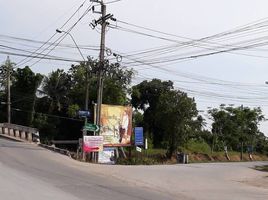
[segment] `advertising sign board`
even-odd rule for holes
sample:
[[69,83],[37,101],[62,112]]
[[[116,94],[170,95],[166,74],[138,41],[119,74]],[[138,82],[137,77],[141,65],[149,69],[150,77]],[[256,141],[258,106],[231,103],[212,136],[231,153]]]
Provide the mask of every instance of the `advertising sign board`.
[[110,147],[108,148],[106,147],[102,150],[104,151],[99,152],[98,162],[104,164],[115,164],[115,156],[114,151],[115,149]]
[[135,127],[134,131],[135,133],[135,146],[143,146],[144,144],[143,129],[143,127]]
[[129,146],[131,145],[132,123],[132,107],[128,106],[120,106],[108,105],[102,104],[101,111],[100,129],[100,133],[104,138],[104,146]]
[[83,139],[83,151],[86,152],[98,152],[103,150],[103,137],[101,136],[84,136]]

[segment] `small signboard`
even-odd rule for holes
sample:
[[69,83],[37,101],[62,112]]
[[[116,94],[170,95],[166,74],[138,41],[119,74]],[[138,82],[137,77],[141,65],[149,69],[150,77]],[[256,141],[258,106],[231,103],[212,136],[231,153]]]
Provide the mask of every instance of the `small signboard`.
[[83,151],[86,152],[98,152],[103,151],[103,136],[84,136],[83,141]]
[[87,131],[98,132],[100,130],[99,126],[94,124],[86,123],[86,125],[82,128]]
[[115,164],[115,155],[114,153],[115,149],[113,148],[106,148],[106,147],[102,150],[104,151],[99,152],[98,163],[105,164]]
[[144,144],[143,129],[143,127],[135,127],[134,131],[135,133],[135,146],[143,146]]
[[90,117],[90,111],[78,111],[78,116],[81,117]]
[[142,152],[142,148],[141,148],[137,146],[136,147],[136,151],[141,152]]

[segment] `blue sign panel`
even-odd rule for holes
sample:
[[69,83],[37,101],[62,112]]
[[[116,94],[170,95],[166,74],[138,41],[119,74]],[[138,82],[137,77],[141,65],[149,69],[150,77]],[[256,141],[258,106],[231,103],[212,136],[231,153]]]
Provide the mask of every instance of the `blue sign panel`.
[[143,146],[144,144],[143,129],[143,127],[135,127],[134,131],[135,133],[135,146]]
[[78,111],[78,116],[81,117],[90,117],[90,111]]

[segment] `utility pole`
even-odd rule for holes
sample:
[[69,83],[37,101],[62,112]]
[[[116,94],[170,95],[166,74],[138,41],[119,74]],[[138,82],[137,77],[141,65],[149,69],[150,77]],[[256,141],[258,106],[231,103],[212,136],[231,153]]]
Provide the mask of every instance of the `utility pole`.
[[86,87],[85,102],[85,110],[88,111],[89,99],[89,76],[88,71],[89,73],[88,64],[89,63],[85,63],[86,75]]
[[[101,14],[101,16],[98,20],[94,20],[92,21],[94,22],[89,25],[94,29],[99,23],[101,26],[101,34],[100,49],[99,60],[98,79],[97,99],[96,117],[95,117],[97,126],[100,126],[101,112],[101,108],[103,96],[103,91],[105,63],[104,52],[105,54],[105,41],[106,27],[109,23],[106,21],[110,19],[114,21],[117,19],[114,19],[112,14],[106,14],[106,6],[103,0],[90,0],[93,2],[99,3],[101,6],[101,12],[95,11],[95,7],[92,8],[93,12]],[[96,157],[94,156],[96,159],[96,163],[98,159],[98,158],[97,154]]]
[[105,61],[104,58],[105,46],[105,42],[106,24],[107,26],[106,19],[107,21],[106,12],[106,6],[103,1],[100,2],[101,6],[101,15],[102,13],[101,20],[101,38],[100,47],[99,64],[98,83],[98,87],[97,106],[97,115],[96,119],[97,125],[100,125],[101,108],[103,93],[103,74]]
[[10,84],[11,80],[10,82],[11,70],[11,66],[12,68],[11,63],[8,55],[7,58],[5,65],[6,70],[7,82],[7,117],[8,123],[11,123],[11,99],[10,88],[11,82]]
[[[86,87],[85,102],[85,111],[88,111],[89,93],[89,81],[88,68],[88,64],[90,64],[85,61],[86,77]],[[83,145],[84,145],[82,142],[82,160],[85,161],[86,159],[86,154],[83,149]],[[88,135],[87,134],[87,130],[83,130],[83,135],[82,140],[84,140],[84,136]],[[87,121],[87,115],[85,118],[84,124],[86,127]]]

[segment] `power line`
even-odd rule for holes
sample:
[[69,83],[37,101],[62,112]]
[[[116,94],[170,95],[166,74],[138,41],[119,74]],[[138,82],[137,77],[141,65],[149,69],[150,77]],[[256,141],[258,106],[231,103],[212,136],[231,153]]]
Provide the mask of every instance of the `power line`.
[[123,0],[112,0],[114,1],[110,1],[105,3],[106,5],[109,4],[116,3],[121,1]]
[[[78,7],[78,8],[69,18],[61,27],[62,29],[73,17],[83,6],[86,1],[86,0]],[[41,48],[45,46],[57,33],[55,32],[48,40],[37,49],[34,53],[38,52]],[[30,59],[28,60],[24,59],[17,64],[19,65],[23,65],[32,60],[34,57],[31,56],[33,55],[29,55]],[[32,66],[40,61],[41,60],[37,61],[33,64],[30,66]],[[43,50],[39,53],[43,53],[46,51],[44,50]],[[48,55],[52,50],[48,50],[50,51],[46,54]],[[57,41],[59,40],[57,40],[54,43],[53,41],[53,46],[56,42]],[[50,44],[49,47],[46,48],[46,49],[52,46]],[[75,25],[77,24],[73,25],[73,28]],[[71,27],[70,31],[72,29]],[[91,2],[91,4],[90,7],[92,4]]]
[[66,119],[70,120],[83,122],[83,120],[73,118],[65,117],[60,116],[56,115],[49,114],[32,111],[34,112],[31,111],[28,111],[16,108],[12,108],[10,109],[16,111],[21,112],[32,113],[37,114],[44,115],[48,117],[60,118],[61,119]]
[[[85,17],[87,13],[91,10],[92,6],[92,4],[91,4],[79,19],[66,31],[66,33],[61,36],[60,37],[60,38],[55,41],[54,44],[56,44],[55,46],[46,53],[46,55],[50,55],[48,54],[55,49],[67,35],[67,33],[69,33],[78,23],[79,22],[83,19],[84,15]],[[31,67],[39,62],[41,62],[39,61],[43,59],[41,58],[35,62],[29,66],[31,66]]]
[[47,55],[43,55],[39,56],[33,55],[30,56],[29,54],[16,53],[8,51],[0,51],[0,54],[11,55],[22,57],[38,58],[41,60],[41,59],[48,60],[62,61],[69,62],[78,62],[78,63],[82,61],[80,60],[76,60],[65,58],[56,57],[52,57]]
[[[265,56],[255,55],[243,53],[231,52],[237,50],[245,50],[249,49],[242,46],[237,45],[245,44],[251,42],[257,41],[261,39],[265,39],[264,37],[232,44],[220,44],[213,41],[212,40],[218,39],[225,36],[251,31],[253,30],[258,31],[262,28],[267,28],[267,22],[268,22],[267,18],[266,18],[253,22],[243,26],[239,27],[229,31],[227,31],[217,34],[199,39],[192,39],[188,37],[185,37],[156,30],[138,25],[133,24],[117,20],[117,22],[152,32],[158,33],[186,40],[189,40],[185,42],[176,40],[168,38],[162,36],[158,36],[141,32],[135,30],[129,29],[124,28],[117,25],[112,28],[118,28],[122,30],[142,35],[159,39],[178,43],[178,45],[165,46],[164,48],[160,48],[151,50],[144,52],[136,53],[135,55],[141,54],[143,58],[147,57],[143,53],[147,53],[160,52],[157,54],[154,56],[160,55],[163,53],[170,53],[175,51],[179,46],[180,48],[189,46],[201,48],[210,51],[219,51],[219,53],[229,53],[247,56],[262,58],[268,58]],[[250,49],[257,48],[252,45]],[[158,62],[163,62],[159,57]],[[169,56],[174,58],[174,55]],[[206,55],[211,55],[210,53]],[[166,57],[160,58],[162,59]],[[175,61],[170,60],[173,62]]]

